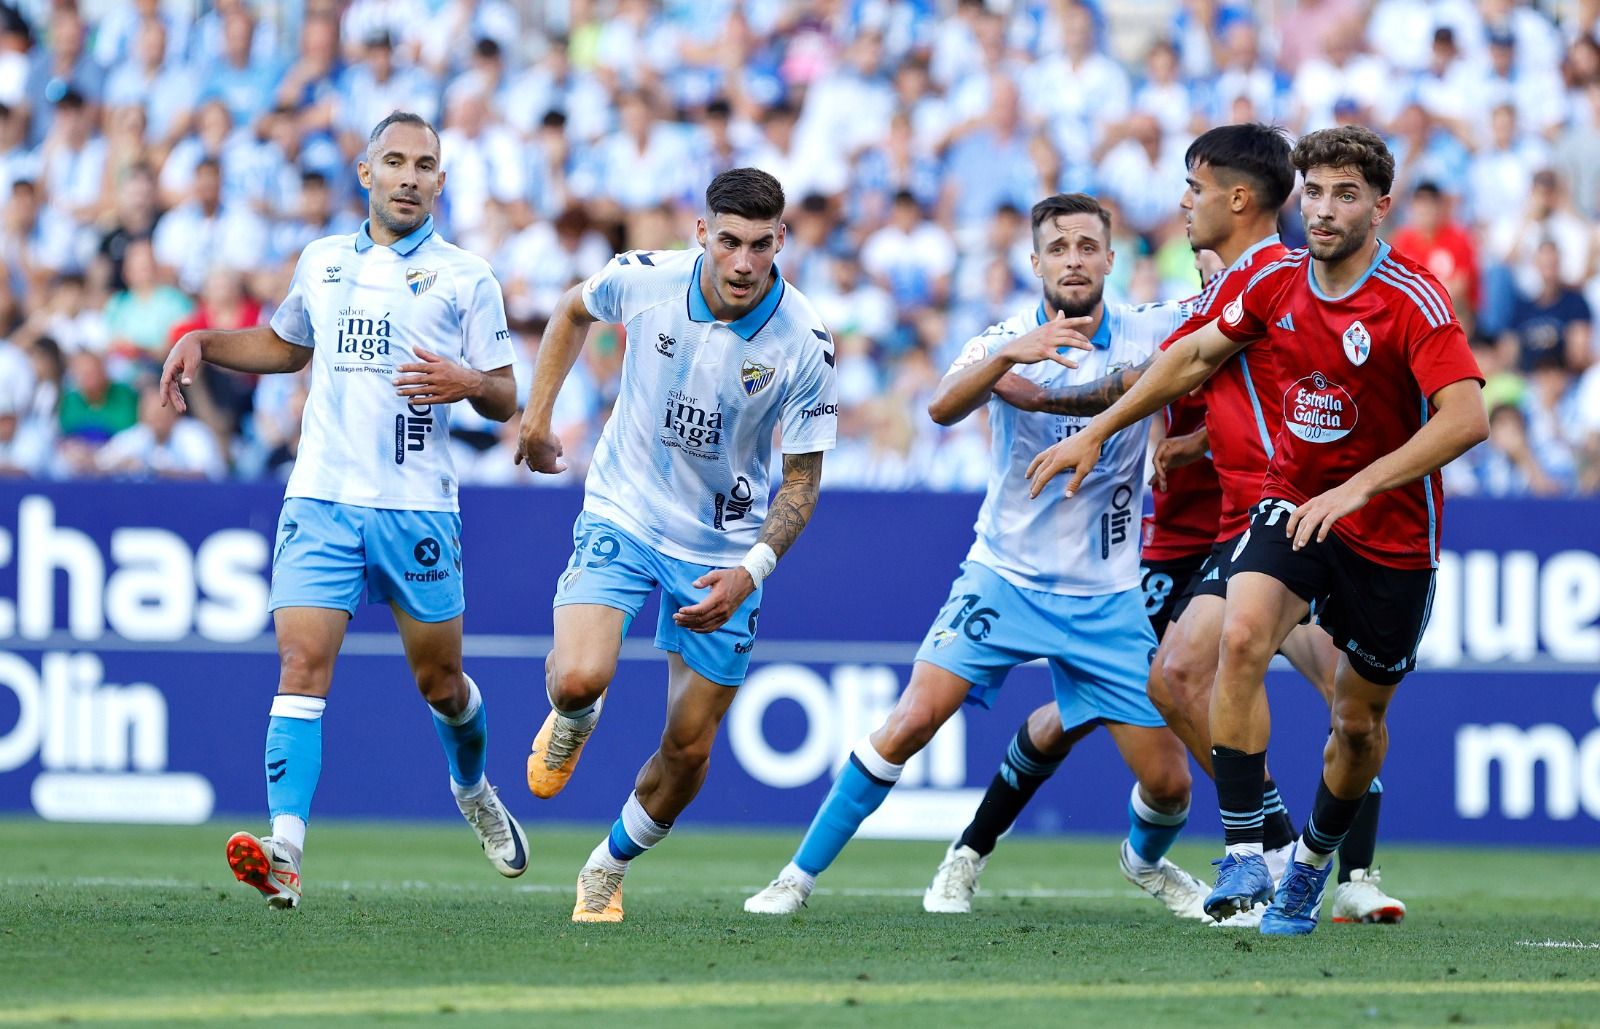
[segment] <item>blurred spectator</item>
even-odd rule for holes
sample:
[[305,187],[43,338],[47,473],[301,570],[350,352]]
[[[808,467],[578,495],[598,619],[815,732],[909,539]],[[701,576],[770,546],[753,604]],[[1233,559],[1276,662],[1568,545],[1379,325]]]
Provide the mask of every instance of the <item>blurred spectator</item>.
[[347,157],[359,157],[365,149],[372,127],[394,110],[410,111],[432,122],[436,121],[438,110],[438,85],[419,68],[398,63],[392,35],[385,29],[370,29],[361,40],[358,58],[345,69],[339,80],[336,126],[341,135],[341,144]]
[[218,162],[208,156],[196,166],[192,198],[168,211],[159,222],[153,236],[156,261],[176,275],[178,285],[191,294],[198,293],[208,271],[215,266],[248,268],[261,250],[266,234],[264,222],[242,205],[224,208],[221,198],[222,171]]
[[144,110],[149,138],[168,147],[184,132],[196,102],[197,78],[186,63],[173,55],[168,28],[160,18],[147,18],[137,23],[132,53],[107,66],[112,69],[107,83],[105,102],[111,108],[138,106]]
[[83,264],[79,233],[71,221],[52,206],[42,205],[37,184],[28,180],[17,180],[13,185],[0,220],[0,264],[8,273],[8,285],[11,293],[22,301],[24,307],[41,296],[52,275],[81,270]]
[[150,388],[138,401],[138,423],[115,434],[95,455],[95,466],[101,473],[118,477],[180,479],[220,479],[226,474],[226,467],[212,434],[198,422],[164,403],[158,391]]
[[[167,331],[168,347],[187,332],[211,329],[235,330],[253,327],[261,323],[261,305],[246,295],[241,274],[234,269],[213,268],[207,276],[199,304],[188,317],[171,325]],[[222,439],[228,439],[238,432],[243,421],[252,409],[256,376],[207,365],[198,373],[192,395],[194,413]]]
[[35,144],[42,141],[51,122],[46,113],[51,106],[57,104],[71,91],[92,104],[98,104],[103,93],[104,71],[85,48],[86,29],[80,14],[70,5],[56,7],[51,13],[44,45],[35,51],[26,89],[26,104],[35,117],[30,139]]
[[202,55],[196,66],[202,69],[199,96],[200,101],[218,99],[223,103],[235,123],[247,125],[271,106],[279,79],[278,70],[270,60],[255,52],[257,21],[242,5],[237,3],[225,9],[219,4],[217,13],[220,18],[220,52],[214,61]]
[[1395,249],[1423,264],[1447,290],[1456,310],[1470,326],[1471,314],[1476,311],[1479,291],[1479,267],[1476,243],[1466,229],[1449,216],[1450,202],[1432,181],[1421,181],[1413,190],[1405,225],[1394,234],[1391,241]]
[[38,175],[38,160],[36,152],[27,145],[26,121],[27,117],[25,109],[0,103],[0,197],[9,196],[13,184],[20,180],[35,180]]
[[612,255],[604,239],[595,232],[583,207],[568,207],[554,222],[536,221],[514,237],[508,244],[497,263],[511,272],[501,278],[508,315],[513,321],[541,322],[549,318],[563,292],[605,264]]
[[1181,197],[1186,189],[1187,171],[1183,157],[1188,142],[1180,137],[1167,138],[1158,119],[1149,113],[1140,112],[1132,115],[1116,129],[1107,132],[1100,143],[1104,153],[1098,164],[1098,179],[1103,185],[1102,192],[1116,201],[1125,219],[1124,226],[1143,236],[1153,237],[1158,229],[1172,218],[1177,197]]
[[1534,261],[1541,286],[1533,295],[1519,295],[1512,315],[1504,345],[1515,353],[1514,365],[1527,374],[1538,368],[1554,368],[1570,373],[1582,372],[1593,360],[1591,348],[1591,309],[1581,293],[1563,283],[1559,248],[1549,240],[1539,243]]
[[111,183],[113,214],[99,238],[90,270],[91,281],[96,297],[106,297],[127,288],[123,270],[128,247],[134,242],[151,240],[159,217],[156,180],[148,166],[135,165],[125,170],[121,178]]
[[[956,246],[946,231],[926,218],[916,197],[907,190],[895,195],[888,224],[866,239],[861,255],[861,264],[875,284],[893,299],[902,328],[907,327],[922,309],[946,304],[950,290],[950,277],[956,265]],[[909,339],[900,339],[895,346],[909,345]]]
[[67,363],[68,373],[59,404],[58,423],[61,441],[57,454],[57,472],[68,475],[93,474],[96,469],[95,454],[103,444],[116,434],[134,425],[138,421],[139,395],[133,387],[110,378],[103,355],[91,350],[83,350],[69,356]]
[[92,222],[98,214],[104,193],[103,179],[107,168],[106,140],[95,132],[95,124],[81,95],[70,88],[55,102],[51,127],[40,149],[41,164],[39,182],[53,207],[80,225]]
[[129,245],[124,262],[125,289],[112,297],[105,307],[105,327],[118,378],[129,379],[143,371],[156,372],[170,347],[172,328],[190,315],[193,305],[188,296],[177,288],[159,281],[157,266],[151,243],[140,240]]

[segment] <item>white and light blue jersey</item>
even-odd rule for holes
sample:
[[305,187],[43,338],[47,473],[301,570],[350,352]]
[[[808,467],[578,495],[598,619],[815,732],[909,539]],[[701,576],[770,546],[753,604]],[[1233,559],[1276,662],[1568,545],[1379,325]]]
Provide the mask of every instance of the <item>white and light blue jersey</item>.
[[397,366],[417,362],[416,348],[483,372],[511,365],[514,356],[501,291],[486,261],[441,239],[430,216],[416,231],[388,246],[375,245],[364,224],[358,233],[325,237],[308,244],[298,261],[289,293],[270,321],[273,332],[290,343],[314,348],[311,383],[304,411],[299,453],[285,495],[384,509],[458,511],[457,482],[448,446],[450,406],[411,404],[396,394]]
[[585,510],[615,523],[667,556],[708,565],[731,566],[756,542],[767,511],[773,430],[780,424],[782,452],[792,454],[832,450],[836,440],[837,402],[833,342],[809,301],[780,276],[754,310],[729,324],[715,320],[698,285],[703,252],[696,250],[621,253],[585,283],[582,294],[589,313],[600,321],[625,324],[627,339],[619,397],[600,438],[586,481]]
[[[1071,500],[1065,498],[1058,478],[1036,499],[1030,499],[1026,470],[1037,454],[1084,427],[1090,419],[1019,410],[993,396],[988,403],[992,461],[986,494],[975,525],[977,535],[967,559],[983,564],[1014,585],[1033,590],[1076,596],[1104,595],[1134,588],[1140,583],[1139,534],[1145,485],[1144,468],[1148,437],[1148,418],[1121,431],[1107,441],[1098,463]],[[1114,372],[1142,364],[1184,320],[1183,304],[1174,302],[1136,306],[1107,304],[1091,350],[1068,352],[1079,366],[1072,370],[1050,361],[1014,367],[1015,373],[1050,390],[1092,382]],[[991,327],[966,345],[951,371],[979,362],[1044,322],[1046,311],[1042,305]]]

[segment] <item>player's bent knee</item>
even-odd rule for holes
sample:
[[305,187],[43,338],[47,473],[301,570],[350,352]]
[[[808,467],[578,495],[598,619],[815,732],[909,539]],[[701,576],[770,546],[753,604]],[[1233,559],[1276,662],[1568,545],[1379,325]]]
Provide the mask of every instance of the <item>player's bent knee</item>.
[[609,684],[612,669],[591,665],[577,665],[551,661],[547,665],[547,683],[550,700],[558,709],[569,710],[588,706],[600,697]]
[[1343,749],[1356,754],[1369,753],[1381,746],[1385,735],[1382,714],[1365,709],[1350,710],[1342,708],[1335,713],[1333,728],[1335,737]]

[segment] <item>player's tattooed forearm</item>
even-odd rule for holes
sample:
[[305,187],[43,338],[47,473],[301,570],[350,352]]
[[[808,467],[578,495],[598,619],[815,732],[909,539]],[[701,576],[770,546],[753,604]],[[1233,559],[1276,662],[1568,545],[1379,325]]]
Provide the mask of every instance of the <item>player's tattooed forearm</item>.
[[770,506],[759,540],[769,545],[781,557],[796,540],[812,515],[817,502],[823,453],[786,454],[783,462],[782,483]]
[[1086,417],[1097,415],[1107,409],[1131,389],[1133,385],[1152,362],[1153,357],[1135,367],[1119,371],[1089,383],[1046,392],[1041,408],[1044,412],[1060,415]]

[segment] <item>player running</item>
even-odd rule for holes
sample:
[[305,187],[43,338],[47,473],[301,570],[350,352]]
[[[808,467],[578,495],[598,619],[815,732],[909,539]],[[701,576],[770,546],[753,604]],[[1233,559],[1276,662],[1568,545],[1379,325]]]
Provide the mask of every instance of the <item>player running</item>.
[[300,455],[289,480],[277,532],[270,597],[282,670],[267,732],[265,761],[272,834],[260,838],[242,831],[229,839],[225,853],[236,878],[258,889],[273,907],[298,907],[307,820],[321,768],[321,726],[335,662],[350,618],[362,597],[391,607],[413,678],[433,713],[456,801],[494,867],[505,877],[520,876],[527,868],[527,839],[485,778],[486,714],[479,688],[462,670],[462,562],[456,480],[448,447],[449,404],[466,399],[483,416],[504,422],[516,412],[513,356],[500,289],[485,261],[446,242],[435,230],[431,212],[445,182],[436,131],[417,114],[395,112],[376,125],[356,174],[369,195],[369,218],[357,233],[316,239],[300,255],[289,293],[267,327],[189,332],[177,342],[166,361],[160,384],[163,402],[186,407],[178,385],[190,385],[204,362],[246,373],[294,372],[312,364]]
[[[1217,674],[1210,712],[1213,763],[1227,850],[1206,907],[1216,917],[1273,898],[1259,925],[1263,934],[1300,935],[1317,925],[1332,856],[1350,829],[1387,752],[1386,708],[1399,682],[1412,667],[1432,596],[1443,501],[1438,470],[1487,436],[1479,371],[1444,291],[1423,267],[1391,250],[1375,233],[1391,205],[1394,159],[1379,136],[1357,125],[1309,133],[1294,147],[1293,162],[1304,176],[1302,206],[1309,244],[1257,272],[1216,321],[1173,345],[1121,399],[1080,433],[1040,454],[1029,470],[1034,496],[1064,469],[1074,471],[1064,493],[1074,497],[1114,433],[1207,380],[1232,354],[1263,340],[1277,357],[1283,422],[1249,529],[1232,555]],[[1341,653],[1334,682],[1332,726],[1313,809],[1276,894],[1262,854],[1263,773],[1270,728],[1264,679],[1271,656],[1313,605]]]
[[[835,445],[837,417],[833,343],[807,299],[781,277],[773,261],[784,244],[784,194],[776,178],[755,168],[739,168],[717,175],[706,190],[706,215],[697,222],[698,251],[624,253],[562,299],[546,330],[521,427],[518,456],[535,473],[563,471],[561,443],[549,426],[553,404],[592,323],[624,323],[628,337],[619,399],[600,439],[586,482],[584,508],[574,527],[574,553],[554,595],[554,645],[545,666],[551,708],[528,761],[528,786],[540,798],[564,788],[594,727],[628,627],[654,589],[663,592],[655,645],[669,653],[668,713],[660,747],[644,765],[616,823],[579,871],[574,922],[622,920],[622,880],[631,860],[660,842],[703,784],[716,732],[749,666],[765,579],[805,526],[816,504],[823,453]],[[782,484],[768,507],[771,438],[781,425],[783,458]]]
[[[1157,451],[1157,474],[1182,493],[1155,492],[1155,553],[1147,543],[1145,557],[1191,554],[1210,523],[1209,558],[1195,575],[1178,578],[1153,616],[1161,645],[1147,684],[1152,701],[1210,774],[1209,701],[1216,665],[1228,560],[1249,521],[1282,419],[1276,400],[1273,355],[1255,349],[1234,356],[1192,396],[1179,397],[1167,411],[1174,427]],[[1190,304],[1190,319],[1163,346],[1208,323],[1241,292],[1254,272],[1287,253],[1276,237],[1277,213],[1295,183],[1289,145],[1280,130],[1256,123],[1216,127],[1197,138],[1186,153],[1190,185],[1182,201],[1192,245],[1202,252],[1213,249],[1228,267]],[[924,899],[928,910],[967,912],[987,855],[1068,750],[1045,707],[1035,713],[1010,750],[1026,758],[1029,768],[1007,759],[986,794],[971,825],[946,856]],[[1382,892],[1373,862],[1381,794],[1375,792],[1362,807],[1357,826],[1340,850],[1340,885],[1335,894],[1335,918],[1344,921],[1400,921],[1406,906]],[[1023,409],[1085,415],[1098,414],[1136,382],[1142,367],[1083,386],[1044,391],[1012,375],[1001,380],[995,392]],[[1297,626],[1282,649],[1298,669],[1331,701],[1337,652],[1324,630]],[[1264,853],[1275,882],[1285,870],[1296,833],[1270,774],[1265,784]],[[1182,561],[1145,574],[1149,607],[1174,568],[1184,570]],[[1228,918],[1229,926],[1256,926],[1264,905]],[[1204,426],[1185,432],[1195,405],[1204,413]],[[1159,619],[1169,611],[1174,625],[1169,637]]]
[[[1184,749],[1146,697],[1144,683],[1155,641],[1140,594],[1136,523],[1142,504],[1147,426],[1129,427],[1113,441],[1109,467],[1088,484],[1092,499],[1082,505],[1030,505],[1023,495],[1022,464],[1044,444],[1079,432],[1083,419],[1020,411],[992,397],[992,386],[1011,369],[1043,386],[1086,381],[1144,361],[1184,318],[1180,305],[1106,306],[1101,296],[1112,262],[1109,214],[1089,195],[1050,196],[1033,207],[1034,271],[1043,281],[1043,302],[970,341],[939,386],[929,410],[935,421],[950,425],[988,403],[993,463],[973,545],[945,604],[918,651],[911,682],[884,724],[854,748],[793,858],[770,885],[744,902],[746,912],[788,914],[803,907],[817,879],[887,796],[908,762],[967,699],[986,708],[1012,667],[1039,657],[1050,662],[1057,707],[1051,714],[1069,745],[1104,723],[1137,780],[1130,801],[1130,830],[1121,854],[1135,881],[1179,916],[1201,918],[1202,885],[1164,857],[1187,820],[1191,781]],[[1089,350],[1078,365],[1062,355],[1067,345]]]

